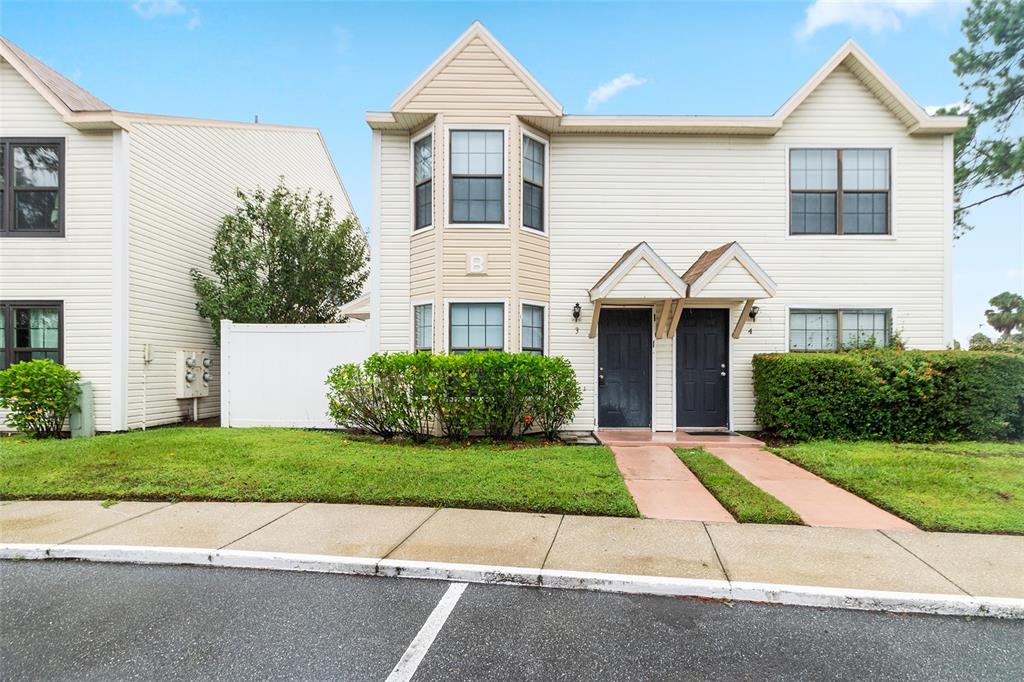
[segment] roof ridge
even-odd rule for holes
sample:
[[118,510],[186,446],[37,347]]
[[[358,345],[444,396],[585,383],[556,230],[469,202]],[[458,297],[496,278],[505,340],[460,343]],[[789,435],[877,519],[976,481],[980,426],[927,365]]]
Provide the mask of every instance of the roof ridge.
[[72,112],[112,111],[113,107],[20,48],[4,36],[0,36],[0,40],[23,65],[56,97]]

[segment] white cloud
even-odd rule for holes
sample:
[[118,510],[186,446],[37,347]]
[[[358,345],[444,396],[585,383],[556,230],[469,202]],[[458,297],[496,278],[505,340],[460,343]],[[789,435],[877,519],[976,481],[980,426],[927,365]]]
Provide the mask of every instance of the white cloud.
[[822,29],[837,25],[847,25],[853,28],[864,28],[876,33],[888,30],[898,31],[902,28],[903,20],[931,11],[963,5],[966,0],[815,0],[806,10],[805,19],[796,31],[797,37],[802,39],[807,38]]
[[157,17],[184,14],[185,8],[179,0],[137,0],[132,5],[132,9],[141,17],[145,19],[152,19]]
[[136,0],[131,6],[134,12],[143,19],[148,20],[164,17],[178,16],[187,14],[188,18],[185,24],[187,30],[193,30],[201,26],[200,11],[193,7],[188,7],[180,0]]
[[591,111],[629,87],[639,86],[648,82],[647,78],[638,78],[632,73],[625,73],[599,86],[589,93],[588,99],[586,105],[586,110]]
[[931,116],[935,115],[939,109],[945,109],[950,110],[959,109],[963,113],[971,112],[972,106],[963,101],[959,101],[943,105],[928,105],[924,107],[927,114]]

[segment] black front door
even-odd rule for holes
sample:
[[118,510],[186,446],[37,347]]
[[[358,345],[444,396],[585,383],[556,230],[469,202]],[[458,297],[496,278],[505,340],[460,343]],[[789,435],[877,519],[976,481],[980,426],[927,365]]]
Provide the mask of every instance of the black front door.
[[684,309],[676,334],[677,416],[677,427],[728,427],[728,309]]
[[598,403],[598,421],[600,427],[651,427],[651,353],[652,349],[651,328],[651,311],[647,309],[604,309],[600,314],[598,341]]

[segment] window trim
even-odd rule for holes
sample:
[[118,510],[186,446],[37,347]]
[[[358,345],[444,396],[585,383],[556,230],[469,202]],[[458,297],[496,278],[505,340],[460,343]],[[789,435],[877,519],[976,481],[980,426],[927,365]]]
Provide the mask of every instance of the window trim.
[[[786,144],[785,149],[785,174],[786,196],[785,229],[787,237],[802,239],[834,239],[846,237],[880,240],[891,240],[896,237],[895,224],[893,212],[893,195],[896,189],[893,170],[896,164],[897,150],[890,142],[875,142],[854,141],[849,143],[817,144]],[[843,150],[885,150],[889,152],[887,203],[887,233],[846,233],[841,230],[842,216],[842,172],[841,157]],[[834,149],[838,151],[837,160],[836,218],[837,224],[836,233],[794,233],[791,228],[792,210],[792,192],[815,192],[815,190],[795,190],[791,188],[792,172],[792,151]],[[877,193],[873,190],[850,190],[851,193]]]
[[451,304],[468,303],[500,303],[503,307],[503,347],[500,351],[504,352],[511,347],[510,341],[509,308],[509,298],[478,297],[464,297],[460,298],[443,298],[443,347],[445,353],[451,354]]
[[0,365],[10,368],[15,350],[14,342],[14,326],[12,312],[14,308],[28,307],[33,308],[58,308],[58,345],[57,352],[59,364],[65,364],[65,327],[64,300],[33,300],[5,299],[0,301],[0,314],[4,319],[4,345],[0,353],[3,361]]
[[[0,238],[65,238],[65,228],[66,204],[65,198],[66,176],[66,138],[24,137],[1,137],[0,142],[0,152],[4,157],[5,176],[3,185],[4,199],[3,209],[0,213]],[[12,146],[31,145],[33,144],[58,147],[58,230],[13,230],[14,214],[13,190],[14,176]]]
[[[867,310],[876,310],[885,311],[888,317],[888,337],[884,342],[889,343],[895,334],[895,322],[897,314],[896,306],[889,304],[876,304],[838,305],[831,303],[813,304],[787,305],[785,309],[784,334],[785,352],[800,353],[823,352],[842,352],[842,335],[843,329],[842,322],[843,312],[849,312]],[[790,349],[791,339],[791,312],[824,311],[837,312],[837,326],[836,330],[837,348],[833,350],[812,351],[808,350],[794,350]]]
[[549,356],[549,333],[548,304],[543,302],[525,299],[521,299],[520,303],[519,330],[519,348],[520,352],[527,352],[523,345],[522,329],[524,318],[524,310],[525,306],[530,306],[542,308],[543,333],[543,346],[540,350],[544,356]]
[[[431,209],[431,223],[422,227],[416,227],[416,191],[418,186],[426,181],[417,184],[415,177],[415,152],[416,144],[425,137],[433,135],[435,126],[431,123],[410,138],[410,185],[411,189],[410,196],[410,234],[421,234],[433,229],[434,222],[436,191],[432,186]],[[436,140],[432,139],[431,144],[432,151],[431,162],[431,174],[430,181],[433,185],[436,178],[436,153],[437,149]]]
[[[410,348],[411,352],[434,352],[434,341],[435,337],[434,322],[434,298],[423,298],[421,299],[415,299],[410,302]],[[417,348],[416,339],[416,309],[421,306],[431,306],[431,331],[430,350]]]
[[[510,158],[509,149],[510,129],[509,125],[485,124],[454,124],[444,128],[445,153],[444,158],[445,181],[443,190],[444,212],[444,229],[506,229],[509,225],[509,189],[508,182]],[[504,144],[503,161],[503,218],[501,222],[495,223],[478,223],[452,222],[451,218],[453,209],[451,193],[452,183],[451,162],[452,158],[451,149],[451,133],[462,131],[502,131]]]
[[[520,228],[532,234],[547,237],[550,229],[549,208],[550,160],[550,140],[522,126],[521,131],[523,137],[529,137],[542,144],[544,148],[544,184],[542,188],[542,219],[543,225],[541,229],[533,228],[525,225],[523,205],[524,200],[524,193],[520,191],[520,207],[519,218]],[[520,183],[527,182],[523,176],[523,162],[525,147],[521,140],[520,153]]]

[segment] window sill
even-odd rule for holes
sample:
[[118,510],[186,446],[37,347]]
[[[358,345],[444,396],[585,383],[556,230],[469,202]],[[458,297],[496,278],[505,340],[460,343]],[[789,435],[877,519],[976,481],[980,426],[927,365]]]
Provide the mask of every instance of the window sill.
[[10,231],[0,231],[0,239],[37,239],[41,238],[58,239],[64,239],[67,235],[63,232],[56,233],[48,231],[20,231],[16,232]]
[[504,223],[445,223],[445,229],[475,229],[479,228],[488,229],[507,229],[508,225]]
[[888,241],[895,240],[896,236],[891,233],[887,234],[795,234],[789,233],[786,238],[802,240],[857,240]]
[[549,236],[547,231],[534,228],[523,225],[521,225],[520,228],[523,232],[545,238],[548,238]]
[[413,228],[410,233],[410,235],[414,236],[422,234],[427,233],[433,232],[435,226],[431,225],[418,228]]

